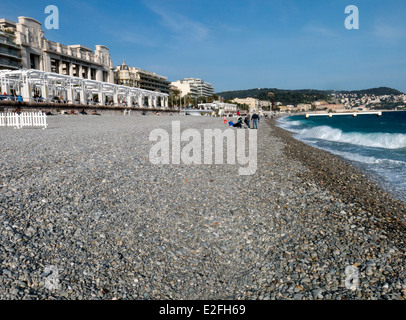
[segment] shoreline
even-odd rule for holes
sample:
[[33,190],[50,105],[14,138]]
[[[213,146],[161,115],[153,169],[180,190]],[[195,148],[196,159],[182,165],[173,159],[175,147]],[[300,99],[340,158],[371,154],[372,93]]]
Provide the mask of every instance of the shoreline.
[[299,175],[305,181],[309,181],[316,183],[334,193],[339,197],[347,204],[353,204],[362,210],[364,210],[377,217],[376,226],[388,230],[391,236],[391,240],[397,239],[403,242],[404,233],[406,230],[406,204],[387,191],[382,188],[365,173],[339,156],[335,155],[323,150],[312,147],[294,138],[292,133],[284,129],[277,126],[276,119],[269,119],[267,122],[272,129],[275,135],[282,140],[285,146],[284,152],[287,157],[293,160],[297,160],[303,164],[309,171]]

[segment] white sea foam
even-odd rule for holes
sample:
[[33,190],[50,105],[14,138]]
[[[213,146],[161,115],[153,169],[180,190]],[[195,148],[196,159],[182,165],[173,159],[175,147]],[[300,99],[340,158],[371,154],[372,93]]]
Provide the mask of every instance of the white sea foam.
[[286,120],[287,118],[288,117],[284,117],[277,120],[278,126],[282,128],[292,132],[297,133],[301,130],[297,127],[299,127],[302,125],[301,121],[290,121]]
[[378,158],[371,156],[366,156],[355,153],[348,152],[335,150],[326,148],[326,151],[343,157],[351,161],[354,161],[367,164],[374,164],[390,166],[401,166],[406,167],[406,162],[404,161],[395,160],[386,158]]
[[373,133],[343,132],[342,130],[333,128],[328,126],[319,126],[308,129],[303,129],[297,132],[301,138],[309,138],[325,140],[329,141],[346,143],[356,145],[370,147],[390,149],[399,149],[406,148],[406,134],[384,133]]

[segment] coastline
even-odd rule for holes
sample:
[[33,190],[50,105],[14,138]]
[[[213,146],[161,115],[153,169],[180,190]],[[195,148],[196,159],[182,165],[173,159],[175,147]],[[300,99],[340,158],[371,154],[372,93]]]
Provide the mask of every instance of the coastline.
[[284,152],[290,159],[299,161],[310,170],[299,177],[306,181],[310,181],[326,188],[336,194],[347,204],[353,204],[361,210],[364,210],[377,217],[376,227],[382,228],[388,230],[391,239],[403,242],[402,239],[406,230],[406,204],[400,200],[397,199],[387,191],[382,189],[377,183],[369,178],[367,174],[362,172],[343,158],[323,150],[312,147],[294,138],[292,133],[277,126],[276,119],[269,119],[268,123],[276,136],[282,140],[285,146]]

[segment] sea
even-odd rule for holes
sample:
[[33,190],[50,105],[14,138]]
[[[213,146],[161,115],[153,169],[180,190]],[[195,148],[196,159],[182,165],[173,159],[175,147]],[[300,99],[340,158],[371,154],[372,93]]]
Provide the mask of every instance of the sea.
[[381,116],[359,113],[356,117],[352,115],[312,116],[306,119],[305,115],[295,115],[279,117],[277,121],[278,126],[292,132],[294,138],[298,139],[311,146],[322,149],[336,155],[340,156],[364,172],[384,189],[392,193],[395,198],[406,202],[406,111],[383,111]]

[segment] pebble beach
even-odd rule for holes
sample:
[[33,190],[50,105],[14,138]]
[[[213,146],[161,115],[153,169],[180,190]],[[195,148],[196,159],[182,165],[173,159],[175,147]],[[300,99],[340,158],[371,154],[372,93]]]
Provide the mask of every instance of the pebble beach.
[[[174,115],[146,116],[134,113],[127,117],[119,114],[48,116],[48,129],[22,129],[0,127],[0,300],[230,300],[404,300],[406,296],[406,256],[404,241],[406,229],[406,206],[385,192],[367,176],[338,157],[311,147],[291,137],[290,133],[276,126],[275,120],[261,119],[258,130],[257,172],[253,175],[243,176],[238,174],[239,165],[222,165],[152,164],[148,156],[153,142],[148,140],[152,129],[164,129],[170,133],[172,121],[180,121],[181,129],[226,129],[222,118]],[[356,281],[351,281],[348,267],[356,271]]]

